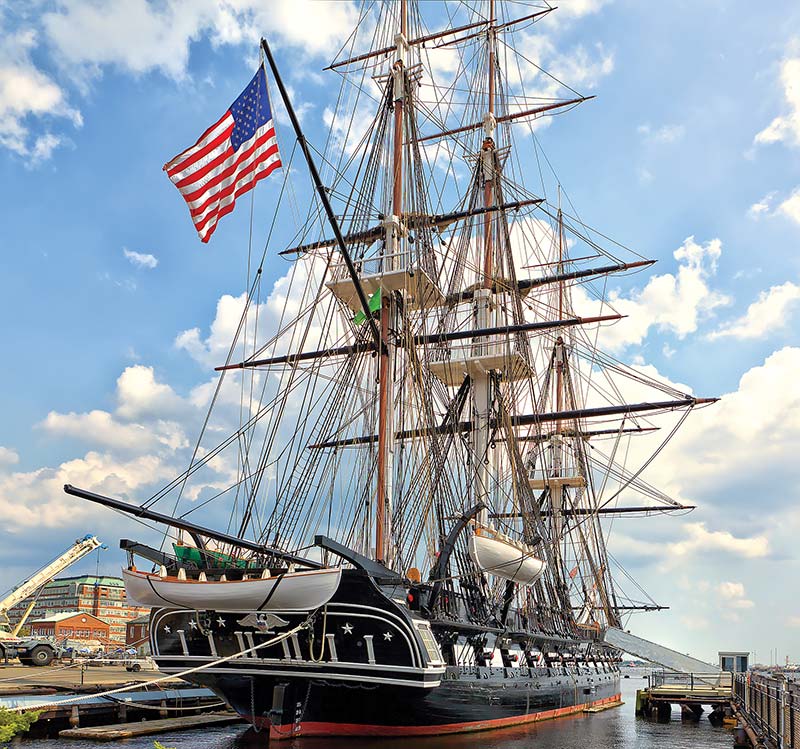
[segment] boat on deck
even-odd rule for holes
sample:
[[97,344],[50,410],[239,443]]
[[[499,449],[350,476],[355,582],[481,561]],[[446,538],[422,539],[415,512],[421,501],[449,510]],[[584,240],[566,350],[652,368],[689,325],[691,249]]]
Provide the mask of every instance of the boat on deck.
[[258,574],[246,574],[240,579],[228,580],[224,573],[216,579],[209,579],[206,572],[200,571],[195,579],[187,577],[185,569],[181,568],[176,576],[169,576],[163,566],[157,574],[124,568],[122,572],[128,599],[137,605],[154,607],[205,608],[238,611],[266,611],[305,612],[314,610],[328,603],[338,588],[342,572],[341,568],[321,569],[301,571],[283,571],[273,576],[267,569]]

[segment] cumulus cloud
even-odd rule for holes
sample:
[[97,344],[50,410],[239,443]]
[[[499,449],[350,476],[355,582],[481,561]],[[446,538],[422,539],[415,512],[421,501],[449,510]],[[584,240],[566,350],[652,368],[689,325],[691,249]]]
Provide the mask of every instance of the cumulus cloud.
[[123,252],[124,256],[130,263],[136,267],[144,269],[152,269],[156,268],[158,264],[158,260],[154,255],[147,253],[140,253],[123,247]]
[[89,3],[78,0],[64,0],[55,11],[45,14],[43,21],[48,38],[62,60],[85,75],[99,74],[106,65],[137,75],[156,70],[179,81],[187,76],[191,43],[207,37],[214,46],[249,44],[255,48],[262,33],[273,32],[284,42],[313,54],[331,53],[357,23],[358,15],[352,2],[315,2],[311,0],[276,0],[266,3],[255,0],[241,0],[235,3],[219,3],[208,0],[192,3],[181,0],[168,0],[158,3],[136,0],[119,3],[112,0],[95,0]]
[[19,456],[15,450],[0,445],[0,465],[13,465],[19,462]]
[[7,531],[12,533],[47,528],[67,528],[79,530],[85,526],[87,519],[96,514],[96,509],[91,505],[64,494],[62,486],[66,483],[92,488],[96,492],[131,498],[139,488],[154,482],[166,480],[176,472],[176,467],[158,456],[146,455],[120,460],[108,452],[90,451],[82,457],[66,461],[54,468],[42,468],[27,472],[12,472],[0,471],[0,514],[4,517]]
[[722,243],[718,238],[699,244],[692,235],[672,254],[679,264],[678,272],[651,276],[644,288],[623,294],[618,291],[611,291],[605,304],[591,298],[581,286],[573,291],[573,305],[577,314],[584,315],[604,314],[608,312],[608,305],[626,317],[613,325],[601,329],[600,345],[609,350],[617,352],[629,346],[641,344],[652,328],[672,333],[680,339],[696,331],[701,321],[711,316],[717,308],[730,304],[730,297],[710,287],[710,280],[716,272],[717,264],[722,252]]
[[12,31],[0,26],[3,42],[0,48],[0,145],[26,159],[28,165],[35,165],[49,158],[63,139],[47,131],[35,136],[30,133],[34,122],[39,128],[54,119],[67,119],[75,127],[82,126],[82,116],[78,110],[69,105],[66,93],[57,83],[34,64],[31,55],[38,42],[36,31],[28,28],[22,28]]
[[[768,553],[770,544],[764,542],[765,533],[772,539],[780,539],[780,547],[788,549],[792,539],[780,535],[792,520],[786,516],[774,524],[769,520],[780,506],[792,507],[786,488],[800,485],[800,466],[795,458],[800,450],[800,391],[795,384],[800,367],[800,347],[784,347],[744,373],[733,391],[722,395],[718,403],[693,412],[646,473],[645,479],[686,504],[698,504],[714,515],[715,524],[696,525],[679,544],[677,552],[696,550],[706,543],[720,550],[726,549],[745,557],[758,557]],[[739,529],[737,534],[712,535],[723,521],[722,528]],[[646,451],[646,446],[637,441],[631,449]],[[774,491],[764,486],[768,476],[770,485],[783,488]]]
[[778,206],[778,211],[787,217],[799,224],[800,224],[800,187],[794,190],[791,195]]
[[756,144],[769,144],[781,142],[796,146],[800,145],[800,57],[792,57],[784,60],[781,65],[780,74],[780,79],[788,110],[786,114],[775,117],[770,124],[756,135],[754,140]]
[[180,426],[174,422],[159,420],[151,424],[129,423],[118,420],[110,413],[100,410],[93,410],[87,413],[71,413],[64,414],[51,411],[40,426],[52,435],[74,437],[95,445],[138,451],[151,450],[161,445],[173,450],[188,446],[188,441]]
[[210,329],[209,335],[203,338],[200,328],[194,328],[183,331],[176,337],[174,344],[177,348],[185,351],[200,364],[207,367],[214,367],[225,363],[232,341],[240,323],[245,306],[247,297],[244,293],[236,297],[226,294],[218,300],[215,317]]
[[132,420],[158,416],[163,417],[177,417],[185,412],[186,403],[168,384],[157,381],[152,366],[136,365],[126,368],[117,380],[116,386],[117,404],[117,415],[125,419]]
[[737,319],[726,323],[717,330],[709,334],[708,338],[713,340],[723,337],[731,337],[739,339],[762,339],[784,328],[788,325],[800,299],[800,286],[788,281],[760,293],[758,300],[751,304],[744,315]]
[[737,537],[728,531],[708,530],[704,522],[686,523],[684,527],[687,538],[669,545],[669,551],[676,556],[686,556],[692,554],[720,551],[726,552],[732,555],[750,559],[767,556],[769,549],[769,542],[765,536]]

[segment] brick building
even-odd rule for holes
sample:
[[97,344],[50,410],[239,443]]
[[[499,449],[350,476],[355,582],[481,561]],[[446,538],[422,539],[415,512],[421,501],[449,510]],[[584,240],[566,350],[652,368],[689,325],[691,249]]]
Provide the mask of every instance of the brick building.
[[90,614],[82,612],[63,612],[30,622],[31,635],[38,637],[53,637],[59,640],[66,638],[80,642],[96,641],[104,645],[109,644],[110,640],[110,624]]
[[[125,644],[126,634],[126,622],[148,613],[150,609],[127,604],[123,581],[119,577],[83,575],[84,576],[60,578],[52,581],[41,590],[31,614],[31,619],[43,619],[55,614],[70,612],[85,612],[108,623],[110,628],[110,639],[113,644]],[[8,612],[10,621],[14,624],[18,622],[30,602],[30,597],[16,605]]]
[[138,617],[127,622],[126,629],[126,649],[136,649],[138,655],[151,655],[149,640],[149,626],[150,618],[149,614]]

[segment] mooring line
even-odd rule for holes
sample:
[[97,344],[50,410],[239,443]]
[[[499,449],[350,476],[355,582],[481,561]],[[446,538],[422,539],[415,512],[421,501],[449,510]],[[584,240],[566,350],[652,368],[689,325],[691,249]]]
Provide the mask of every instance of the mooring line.
[[161,683],[168,680],[174,680],[196,672],[202,671],[250,653],[277,643],[290,637],[310,624],[313,617],[313,613],[304,621],[292,629],[265,642],[211,662],[190,668],[176,674],[170,674],[155,679],[102,692],[88,694],[62,700],[21,707],[7,708],[13,712],[19,712],[31,710],[42,710],[46,708],[81,702],[88,699],[99,698],[123,692],[128,692],[138,687],[145,687]]

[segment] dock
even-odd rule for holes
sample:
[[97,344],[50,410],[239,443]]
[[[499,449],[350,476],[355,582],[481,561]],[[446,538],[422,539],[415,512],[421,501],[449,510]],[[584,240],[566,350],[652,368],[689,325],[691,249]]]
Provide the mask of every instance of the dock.
[[733,673],[725,671],[716,673],[681,673],[657,672],[652,675],[648,687],[637,691],[636,715],[665,721],[670,719],[672,705],[680,705],[684,716],[691,719],[699,719],[706,705],[712,708],[709,718],[735,727],[734,736],[735,746],[745,749],[800,749],[800,682],[789,680],[782,676],[771,676],[755,673]]
[[[203,719],[212,711],[218,712],[227,706],[210,690],[175,678],[149,687],[139,685],[161,675],[155,670],[128,672],[120,666],[98,666],[77,663],[57,665],[49,669],[18,665],[0,666],[0,707],[11,709],[39,709],[40,717],[30,730],[32,735],[56,736],[61,729],[81,729],[104,724],[124,724],[130,720],[133,727],[145,720],[151,725],[161,719],[174,726],[184,719]],[[110,695],[104,694],[115,689],[123,690]]]
[[699,719],[706,705],[712,708],[712,720],[717,717],[721,721],[726,716],[733,715],[733,673],[724,672],[701,673],[655,672],[650,676],[650,683],[646,689],[637,691],[636,714],[661,719],[668,719],[671,713],[672,705],[679,705],[685,715]]
[[197,715],[128,723],[123,723],[101,726],[65,729],[59,732],[59,738],[70,739],[79,739],[106,742],[162,733],[224,725],[241,722],[241,717],[232,711],[224,711]]

